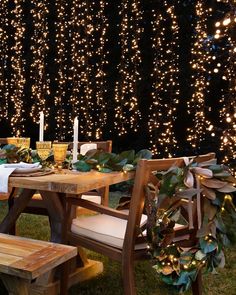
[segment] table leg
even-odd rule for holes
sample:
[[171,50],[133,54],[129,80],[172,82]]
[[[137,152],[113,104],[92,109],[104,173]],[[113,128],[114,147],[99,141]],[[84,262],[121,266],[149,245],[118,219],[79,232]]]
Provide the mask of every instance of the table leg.
[[35,192],[35,190],[29,189],[23,189],[20,195],[14,201],[7,214],[3,220],[0,225],[0,232],[3,233],[9,233],[12,228],[15,224],[18,218],[27,205],[30,200],[34,194]]
[[49,219],[51,232],[51,236],[50,241],[52,242],[59,243],[63,243],[65,242],[62,235],[62,227],[64,223],[64,219],[65,213],[66,208],[63,208],[63,203],[62,205],[61,199],[58,193],[52,192],[40,191],[40,193],[47,209],[49,214]]
[[1,273],[3,274],[0,274],[0,278],[2,279],[3,283],[7,290],[9,294],[10,295],[27,295],[31,294],[29,292],[30,281],[20,278],[5,274]]

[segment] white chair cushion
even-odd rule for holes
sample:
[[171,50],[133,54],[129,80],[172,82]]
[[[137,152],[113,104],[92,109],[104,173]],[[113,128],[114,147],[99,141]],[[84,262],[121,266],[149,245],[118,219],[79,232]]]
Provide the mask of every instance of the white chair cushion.
[[101,204],[101,196],[97,195],[82,195],[81,198],[85,200],[86,200],[99,204]]
[[[104,214],[95,215],[84,217],[79,217],[75,218],[72,222],[71,231],[75,234],[81,235],[87,237],[88,237],[101,242],[117,248],[122,248],[123,246],[124,238],[127,224],[126,220],[121,219]],[[147,217],[146,215],[142,215],[141,222],[141,226],[145,224]],[[141,249],[146,248],[146,244],[139,244],[136,249]]]

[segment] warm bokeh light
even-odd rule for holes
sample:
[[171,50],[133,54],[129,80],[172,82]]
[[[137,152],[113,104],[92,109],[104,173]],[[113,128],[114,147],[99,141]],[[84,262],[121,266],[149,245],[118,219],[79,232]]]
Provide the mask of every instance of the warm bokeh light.
[[117,131],[119,136],[126,134],[129,131],[137,131],[139,127],[141,117],[141,113],[139,107],[137,93],[137,84],[140,79],[141,51],[140,53],[140,38],[142,33],[142,29],[139,22],[142,20],[142,14],[140,8],[140,0],[122,0],[120,14],[122,19],[120,26],[120,34],[121,58],[120,63],[118,66],[119,76],[115,88],[115,119],[114,126]]
[[211,10],[207,8],[204,0],[198,0],[195,7],[196,11],[197,20],[195,28],[196,35],[193,39],[192,54],[192,60],[191,62],[193,70],[192,81],[193,94],[191,99],[188,103],[188,112],[191,117],[192,123],[192,127],[187,129],[187,139],[191,145],[195,149],[199,149],[201,145],[201,142],[205,139],[208,128],[209,130],[210,122],[206,119],[205,110],[205,97],[209,89],[208,77],[209,73],[207,67],[212,57],[210,52],[211,41],[208,37],[207,32],[207,24],[208,18],[211,13]]
[[152,100],[150,108],[148,126],[149,124],[150,143],[153,154],[167,156],[173,156],[177,150],[177,143],[173,129],[173,127],[176,117],[176,107],[179,102],[179,57],[178,53],[179,47],[179,28],[176,14],[174,6],[165,1],[164,4],[165,12],[161,14],[156,14],[153,10],[153,16],[152,27],[154,35],[153,41],[154,59],[153,77]]

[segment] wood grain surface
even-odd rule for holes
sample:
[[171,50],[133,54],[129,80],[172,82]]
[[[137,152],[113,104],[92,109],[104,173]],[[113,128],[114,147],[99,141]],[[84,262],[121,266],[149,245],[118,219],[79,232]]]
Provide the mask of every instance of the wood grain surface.
[[121,182],[126,181],[134,177],[134,172],[125,173],[121,172],[101,173],[96,171],[84,172],[71,172],[66,170],[61,174],[52,174],[43,176],[33,177],[9,177],[9,186],[14,187],[32,189],[43,191],[60,192],[70,194],[79,194],[95,189]]
[[52,269],[68,260],[77,255],[77,249],[74,247],[59,244],[13,236],[8,235],[4,234],[0,234],[0,272],[3,273],[21,278],[29,280],[32,280]]

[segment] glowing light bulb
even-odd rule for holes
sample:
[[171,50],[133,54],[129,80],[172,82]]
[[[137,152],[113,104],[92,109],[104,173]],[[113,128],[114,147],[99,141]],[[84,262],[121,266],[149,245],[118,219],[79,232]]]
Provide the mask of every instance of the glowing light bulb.
[[229,25],[231,23],[231,19],[229,18],[228,18],[224,20],[222,24],[225,26]]

